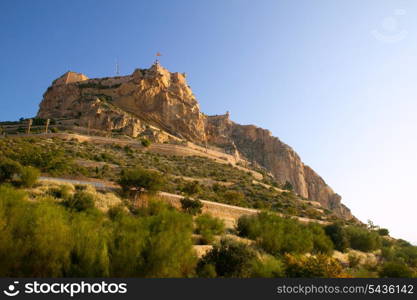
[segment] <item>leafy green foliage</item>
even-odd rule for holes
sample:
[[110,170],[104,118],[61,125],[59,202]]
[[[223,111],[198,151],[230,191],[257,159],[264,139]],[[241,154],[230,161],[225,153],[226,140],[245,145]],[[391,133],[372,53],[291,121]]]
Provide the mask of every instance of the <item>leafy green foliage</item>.
[[196,229],[195,228],[196,233],[201,235],[202,237],[202,241],[201,239],[202,244],[209,244],[213,242],[215,234],[216,235],[220,235],[224,232],[225,226],[223,221],[208,214],[202,214],[195,219]]
[[199,194],[202,190],[200,185],[198,181],[192,181],[194,182],[189,182],[185,183],[183,187],[181,189],[182,192],[186,194],[191,196],[192,195]]
[[74,195],[64,202],[65,206],[66,206],[71,209],[73,209],[80,212],[80,211],[84,211],[89,210],[94,208],[95,204],[95,200],[93,195],[92,194],[85,191],[77,191]]
[[[247,277],[251,277],[252,271],[252,263],[256,258],[256,252],[249,247],[241,243],[238,243],[229,239],[222,239],[220,245],[215,245],[212,250],[203,257],[198,264],[197,271],[200,277],[207,274],[207,268],[214,269],[218,277],[237,277],[242,278]],[[213,267],[207,267],[207,265],[211,265]]]
[[150,140],[146,138],[142,138],[141,141],[142,146],[147,147],[149,147],[151,145],[151,141]]
[[345,230],[348,238],[349,242],[351,248],[366,252],[372,251],[377,249],[381,247],[381,242],[380,237],[377,232],[369,230],[365,228],[357,226],[347,226]]
[[294,189],[293,185],[288,181],[286,181],[284,185],[281,187],[286,190],[293,191]]
[[187,213],[191,215],[197,215],[201,213],[202,211],[203,203],[199,200],[198,199],[194,200],[189,198],[183,198],[180,200],[181,204],[182,210]]
[[17,162],[7,158],[2,158],[0,161],[0,183],[10,181],[17,175],[21,173],[22,166]]
[[121,176],[119,180],[119,183],[126,192],[130,192],[132,189],[137,192],[145,191],[150,194],[154,194],[162,188],[164,183],[164,180],[161,174],[155,171],[143,169],[144,168],[136,168],[132,169],[126,169],[122,171]]
[[193,277],[197,261],[192,246],[191,234],[193,230],[192,217],[160,205],[160,209],[153,209],[136,217],[122,211],[113,215],[112,219],[97,211],[79,211],[67,209],[50,197],[37,198],[33,201],[27,201],[27,193],[2,185],[0,189],[0,277],[13,277],[103,277],[107,276],[120,277]]
[[321,254],[314,256],[307,257],[307,256],[296,255],[296,256],[287,253],[284,257],[284,261],[286,266],[286,275],[289,277],[301,277],[328,278],[343,277],[347,277],[347,274],[344,273],[342,265],[335,259],[329,256]]
[[389,234],[389,230],[385,228],[381,228],[377,230],[378,234],[382,236],[388,236]]
[[413,276],[413,271],[405,264],[401,262],[395,262],[391,261],[393,262],[387,262],[383,264],[379,272],[379,276],[381,277],[400,278],[408,278]]
[[25,187],[31,187],[36,183],[39,178],[40,174],[40,172],[39,170],[35,168],[30,166],[25,166],[27,167],[22,167],[19,175],[20,179],[20,183]]
[[271,278],[284,277],[286,276],[285,271],[285,266],[283,262],[277,258],[269,255],[264,255],[259,259],[253,260],[252,264],[251,277],[260,278]]
[[336,223],[334,224],[326,225],[324,229],[327,235],[329,236],[333,243],[336,250],[342,251],[342,252],[346,250],[349,246],[349,241],[343,225],[339,224],[340,223]]
[[322,252],[326,253],[331,252],[333,246],[330,240],[325,234],[324,230],[318,225],[305,225],[300,223],[296,220],[288,218],[283,218],[273,214],[267,213],[262,213],[252,216],[242,216],[238,221],[237,230],[240,235],[257,241],[257,244],[268,253],[275,255],[290,253]]

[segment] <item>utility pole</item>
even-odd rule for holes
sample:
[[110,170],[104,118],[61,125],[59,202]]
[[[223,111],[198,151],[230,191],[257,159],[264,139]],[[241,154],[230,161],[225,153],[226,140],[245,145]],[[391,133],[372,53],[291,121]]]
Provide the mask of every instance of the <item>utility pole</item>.
[[28,121],[27,134],[30,134],[32,123],[33,125],[33,119],[29,119]]
[[46,135],[48,132],[48,128],[50,123],[50,119],[49,118],[46,120],[45,133]]

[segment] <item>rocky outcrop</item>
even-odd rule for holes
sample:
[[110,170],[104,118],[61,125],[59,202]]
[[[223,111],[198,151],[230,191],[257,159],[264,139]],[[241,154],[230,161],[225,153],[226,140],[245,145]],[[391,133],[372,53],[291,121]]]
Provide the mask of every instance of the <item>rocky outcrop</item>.
[[[42,118],[65,118],[74,119],[82,126],[109,131],[117,131],[134,137],[144,133],[155,127],[171,135],[201,144],[207,143],[220,147],[236,157],[242,156],[270,171],[278,182],[282,184],[287,181],[292,184],[296,193],[305,198],[318,201],[324,206],[344,218],[352,218],[351,212],[341,202],[341,197],[334,192],[314,170],[304,164],[293,149],[272,135],[270,131],[251,125],[239,125],[230,120],[230,115],[207,116],[201,113],[198,103],[186,81],[184,74],[170,72],[156,62],[150,69],[136,69],[131,75],[108,78],[88,79],[85,75],[72,72],[68,72],[53,82],[44,95],[38,115]],[[163,138],[155,138],[156,141],[163,141]]]
[[251,125],[243,125],[237,124],[231,121],[228,114],[217,116],[209,116],[207,119],[207,134],[209,142],[225,148],[230,147],[234,147],[246,158],[257,163],[271,172],[278,182],[282,184],[287,181],[292,184],[296,193],[305,198],[318,201],[325,207],[333,211],[338,215],[347,219],[353,218],[350,210],[341,203],[341,197],[333,191],[317,173],[302,162],[299,156],[292,148],[275,137],[273,137],[270,131]]
[[89,121],[91,128],[106,130],[119,130],[127,134],[131,132],[135,136],[142,131],[141,122],[158,127],[173,135],[194,141],[205,141],[205,117],[200,111],[199,106],[191,90],[186,83],[185,75],[178,73],[172,73],[156,63],[149,69],[137,69],[132,75],[112,78],[89,79],[84,75],[72,72],[66,73],[55,81],[45,94],[38,113],[40,118],[79,118],[86,126]]

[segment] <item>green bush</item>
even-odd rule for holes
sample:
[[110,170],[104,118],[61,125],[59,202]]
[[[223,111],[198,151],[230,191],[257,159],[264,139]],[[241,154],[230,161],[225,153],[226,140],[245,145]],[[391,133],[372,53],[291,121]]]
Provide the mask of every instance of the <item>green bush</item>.
[[142,138],[141,141],[142,146],[147,147],[149,147],[151,145],[151,141],[150,140],[146,138]]
[[182,210],[187,213],[191,215],[197,215],[201,213],[202,211],[203,204],[200,200],[196,199],[195,200],[188,198],[183,198],[180,200],[181,204]]
[[381,247],[381,241],[380,237],[377,232],[373,231],[369,231],[368,229],[357,226],[347,226],[345,230],[349,241],[350,247],[357,250],[368,252],[375,250]]
[[208,214],[204,214],[200,216],[199,216],[195,219],[196,229],[196,233],[201,235],[202,237],[202,241],[201,239],[202,244],[209,244],[213,242],[215,234],[216,235],[220,235],[224,232],[225,226],[223,221]]
[[272,256],[265,255],[259,259],[253,260],[251,273],[251,277],[258,278],[272,278],[285,277],[285,266],[282,261]]
[[135,193],[145,191],[150,194],[154,194],[162,188],[165,181],[164,180],[161,174],[155,171],[143,169],[144,168],[137,168],[133,169],[126,169],[122,171],[119,183],[122,187],[124,191],[128,192],[132,192],[133,189]]
[[379,228],[381,229],[377,229],[379,230],[377,231],[379,235],[384,236],[388,236],[389,234],[389,230],[385,228]]
[[[307,227],[296,220],[288,218],[283,218],[273,214],[263,212],[257,215],[251,216],[242,216],[238,221],[237,230],[240,236],[247,237],[256,241],[259,246],[268,253],[275,255],[292,252],[299,253],[311,252],[314,248],[313,232]],[[317,245],[319,246],[320,242],[317,238]],[[317,249],[318,253],[321,249]]]
[[318,253],[331,254],[333,251],[334,246],[332,241],[326,234],[324,229],[321,225],[312,222],[308,224],[308,228],[312,234],[313,242],[313,252]]
[[95,207],[95,200],[93,195],[92,194],[85,191],[77,191],[73,196],[63,203],[69,208],[78,211],[84,211],[92,209]]
[[331,224],[324,227],[325,233],[329,236],[333,243],[336,250],[344,252],[349,246],[349,241],[346,232],[344,228],[341,224],[335,223],[336,224]]
[[284,185],[281,187],[285,190],[293,191],[294,189],[293,185],[288,181],[286,181]]
[[182,187],[181,191],[188,195],[194,195],[200,193],[202,190],[198,181],[194,181],[192,182],[188,182]]
[[345,273],[341,264],[335,259],[329,256],[321,254],[314,256],[309,257],[305,256],[286,254],[284,258],[284,262],[286,267],[286,273],[287,277],[330,278],[345,277],[349,277]]
[[194,275],[197,260],[193,249],[191,236],[193,228],[191,216],[167,208],[156,211],[154,215],[142,214],[140,218],[121,212],[111,219],[98,211],[93,214],[66,209],[58,204],[52,197],[38,198],[33,201],[27,201],[27,194],[8,186],[0,186],[0,277],[107,277],[190,277]]
[[251,277],[253,260],[256,260],[256,252],[245,244],[240,243],[227,239],[222,239],[220,245],[215,245],[212,250],[203,257],[198,264],[197,269],[198,274],[201,278],[207,276],[207,268],[212,268],[206,266],[209,265],[213,266],[218,277],[233,277],[240,278]]
[[29,166],[25,167],[22,167],[19,176],[20,180],[20,184],[21,184],[25,187],[31,187],[36,183],[39,178],[40,174],[40,171],[37,169],[33,167]]
[[5,158],[0,159],[0,183],[11,181],[13,180],[15,176],[21,173],[22,168],[21,164],[13,160]]
[[411,269],[405,264],[401,262],[387,262],[382,265],[382,266],[379,272],[379,276],[381,277],[400,278],[409,278],[413,276],[413,273]]

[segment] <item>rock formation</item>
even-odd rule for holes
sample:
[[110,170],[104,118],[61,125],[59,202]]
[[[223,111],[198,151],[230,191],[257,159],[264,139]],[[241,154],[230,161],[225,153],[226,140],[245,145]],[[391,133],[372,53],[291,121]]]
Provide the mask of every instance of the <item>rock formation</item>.
[[230,120],[229,114],[213,116],[206,116],[200,111],[198,103],[186,81],[185,75],[170,72],[156,62],[150,69],[136,69],[131,75],[108,78],[88,79],[85,75],[72,72],[68,72],[53,82],[44,95],[38,114],[39,118],[74,119],[80,126],[109,131],[116,131],[135,137],[146,131],[149,126],[154,126],[174,136],[200,144],[211,144],[222,148],[229,153],[234,153],[258,164],[271,172],[279,184],[290,182],[294,187],[295,192],[307,199],[319,201],[323,206],[333,211],[338,215],[347,219],[352,217],[350,211],[341,202],[341,197],[333,191],[317,173],[303,163],[297,153],[290,147],[275,137],[267,130],[251,125],[239,125]]

